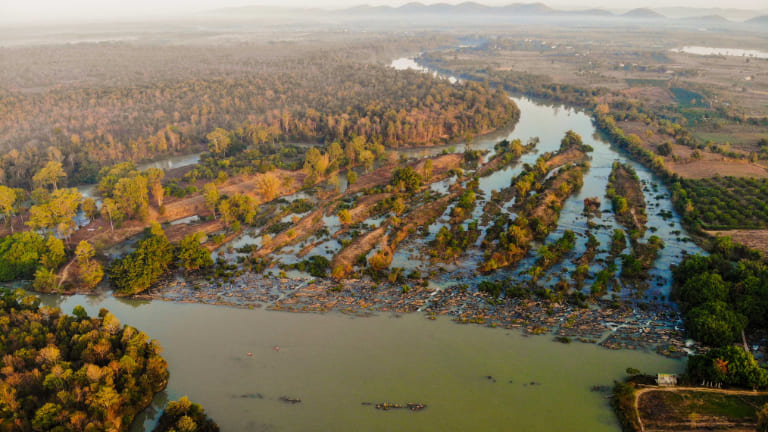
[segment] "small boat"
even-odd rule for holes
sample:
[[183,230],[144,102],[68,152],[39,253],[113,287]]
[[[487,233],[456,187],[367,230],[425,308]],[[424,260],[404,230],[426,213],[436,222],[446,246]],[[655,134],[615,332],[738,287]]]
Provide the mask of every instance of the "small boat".
[[426,408],[426,405],[421,403],[407,403],[407,407],[412,411],[418,411],[423,409]]

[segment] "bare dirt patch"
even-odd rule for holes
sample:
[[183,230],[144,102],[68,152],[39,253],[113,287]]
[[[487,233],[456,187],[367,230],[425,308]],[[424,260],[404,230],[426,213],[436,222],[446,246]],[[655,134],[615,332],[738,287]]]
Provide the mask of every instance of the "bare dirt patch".
[[756,407],[762,406],[768,399],[767,395],[745,391],[741,392],[735,391],[703,391],[684,389],[677,389],[657,390],[653,389],[637,394],[637,407],[644,430],[648,432],[681,430],[690,431],[756,431]]
[[292,227],[285,230],[276,235],[269,243],[263,246],[254,253],[254,257],[263,257],[277,250],[286,245],[300,241],[308,237],[326,225],[323,222],[322,217],[326,209],[321,207],[305,216],[297,223]]
[[720,160],[707,159],[695,160],[683,162],[676,162],[670,161],[666,165],[669,170],[684,178],[699,179],[712,177],[715,175],[741,177],[745,177],[768,178],[768,170],[761,166],[747,161],[727,158],[721,156]]
[[395,194],[391,193],[381,193],[377,194],[367,195],[358,200],[356,206],[349,211],[352,223],[358,223],[368,218],[371,214],[372,209],[379,203]]
[[764,253],[768,253],[768,230],[726,230],[722,231],[706,231],[707,234],[714,236],[728,236],[734,241],[740,243]]
[[461,192],[456,192],[424,205],[411,211],[404,223],[397,232],[392,240],[391,249],[396,249],[397,245],[420,226],[426,226],[429,221],[438,217],[443,213],[451,201],[457,198]]
[[674,100],[669,91],[665,88],[653,86],[649,86],[645,87],[633,87],[622,91],[627,97],[635,99],[641,99],[647,101],[653,105],[663,105],[672,103]]
[[577,148],[573,147],[569,149],[556,155],[549,160],[546,164],[547,169],[549,170],[565,165],[569,163],[575,163],[583,161],[586,159],[586,154]]
[[[360,177],[354,185],[349,186],[346,192],[348,194],[356,193],[366,189],[388,183],[391,179],[393,171],[401,165],[395,164],[390,164],[377,169]],[[431,182],[437,182],[447,177],[448,172],[454,169],[459,168],[464,160],[463,154],[453,154],[453,153],[432,158],[433,164]],[[424,173],[424,166],[427,159],[421,159],[421,160],[407,164],[420,174]]]
[[[335,276],[342,276],[348,274],[351,270],[353,264],[358,257],[369,252],[372,249],[381,241],[382,244],[386,244],[386,232],[388,225],[384,224],[376,229],[358,237],[348,246],[339,252],[333,259],[331,265]],[[343,270],[335,270],[338,268]]]

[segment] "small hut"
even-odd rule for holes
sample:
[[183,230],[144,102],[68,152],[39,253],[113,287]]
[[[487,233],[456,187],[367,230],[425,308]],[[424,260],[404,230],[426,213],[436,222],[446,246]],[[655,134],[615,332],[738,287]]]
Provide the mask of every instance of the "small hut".
[[663,374],[659,373],[657,376],[657,385],[662,386],[676,386],[677,384],[677,376],[674,374]]

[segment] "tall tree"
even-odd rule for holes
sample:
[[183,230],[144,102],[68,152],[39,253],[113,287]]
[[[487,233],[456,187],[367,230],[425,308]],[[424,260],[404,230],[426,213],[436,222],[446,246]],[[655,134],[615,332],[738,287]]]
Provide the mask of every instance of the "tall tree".
[[102,216],[108,219],[111,227],[111,232],[114,232],[114,228],[115,224],[120,224],[124,219],[124,215],[117,202],[111,198],[105,198],[102,204],[101,211]]
[[257,181],[257,188],[260,194],[264,197],[264,201],[267,202],[271,201],[276,198],[279,191],[280,183],[278,179],[274,174],[270,173],[265,174],[260,176]]
[[37,229],[53,229],[57,230],[60,236],[68,238],[76,227],[74,219],[82,198],[81,194],[74,188],[56,190],[52,193],[50,201],[46,203],[35,205],[30,208],[30,215],[27,224],[31,227]]
[[102,265],[97,261],[92,258],[95,256],[95,251],[92,245],[88,242],[84,240],[78,244],[75,253],[79,269],[79,277],[84,286],[88,288],[93,288],[102,280],[104,273]]
[[125,216],[130,219],[138,217],[142,220],[146,220],[149,215],[148,191],[147,178],[141,175],[137,176],[122,178],[116,183],[113,193],[113,197],[120,207]]
[[165,173],[162,169],[156,168],[150,168],[143,173],[147,179],[149,190],[153,197],[158,208],[162,207],[163,203],[164,195],[164,189],[162,185],[162,180],[164,177]]
[[212,211],[215,220],[217,216],[216,210],[219,204],[220,199],[220,195],[217,186],[213,183],[206,183],[203,187],[203,194],[207,208]]
[[4,185],[0,185],[0,213],[4,213],[6,221],[9,225],[12,233],[13,229],[12,219],[14,214],[17,197],[16,192],[12,189]]
[[221,128],[217,128],[205,136],[208,142],[208,147],[211,152],[217,155],[225,155],[229,149],[232,143],[231,137],[229,132]]
[[39,187],[45,187],[51,185],[56,191],[58,182],[63,178],[67,176],[60,162],[53,161],[49,161],[46,165],[37,172],[33,177],[34,184]]

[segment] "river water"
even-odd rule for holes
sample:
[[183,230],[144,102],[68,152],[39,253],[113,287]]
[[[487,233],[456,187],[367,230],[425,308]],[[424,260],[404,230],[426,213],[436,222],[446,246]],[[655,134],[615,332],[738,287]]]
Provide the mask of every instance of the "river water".
[[[589,391],[595,385],[610,386],[630,366],[649,373],[682,371],[684,362],[641,351],[613,351],[591,344],[554,342],[551,335],[526,337],[519,331],[459,325],[442,316],[433,321],[418,313],[401,316],[386,314],[363,318],[339,314],[298,314],[173,302],[124,300],[104,294],[97,296],[42,296],[45,304],[60,307],[69,314],[80,303],[94,316],[102,306],[110,310],[124,323],[137,327],[162,344],[171,375],[167,389],[156,397],[152,407],[140,415],[131,432],[150,431],[166,401],[186,395],[203,406],[225,431],[431,430],[620,431],[604,393]],[[566,107],[545,105],[525,98],[514,98],[522,113],[518,125],[475,140],[470,147],[489,150],[501,139],[540,137],[541,142],[536,152],[524,156],[521,162],[481,180],[481,189],[490,197],[490,190],[506,187],[525,162],[532,163],[542,152],[556,150],[565,131],[572,129],[595,149],[583,189],[565,202],[558,230],[550,238],[559,237],[565,228],[583,234],[587,229],[586,218],[581,215],[583,197],[604,195],[611,164],[616,159],[632,164],[647,187],[649,225],[668,243],[652,274],[658,279],[648,295],[666,296],[669,285],[669,264],[679,259],[685,250],[696,253],[699,249],[689,243],[677,217],[663,218],[658,213],[671,209],[668,193],[651,172],[627,159],[598,136],[588,115]],[[424,403],[428,408],[418,412],[403,410],[380,411],[363,402]],[[591,228],[605,249],[614,223],[608,215],[596,221],[603,227]],[[395,258],[403,264],[420,262],[400,250]],[[449,147],[412,150],[413,155],[433,154]],[[297,405],[280,401],[280,396],[302,399]],[[586,240],[580,237],[575,256]],[[464,151],[465,144],[458,144],[453,151]],[[412,68],[412,61],[396,64]],[[522,266],[531,265],[532,255]]]
[[[681,371],[684,363],[650,353],[634,351],[614,351],[589,344],[575,343],[566,345],[552,341],[551,336],[525,337],[518,331],[458,325],[443,317],[431,322],[421,314],[398,316],[386,314],[365,318],[337,314],[299,314],[180,303],[121,300],[106,295],[101,297],[69,296],[42,296],[45,304],[59,306],[69,314],[77,303],[83,305],[93,317],[102,306],[113,312],[123,323],[137,326],[161,344],[169,364],[170,378],[168,387],[134,425],[132,432],[151,430],[153,420],[168,398],[176,399],[184,395],[201,404],[225,431],[337,431],[348,430],[383,431],[403,430],[439,431],[620,431],[604,393],[589,391],[593,385],[611,385],[630,366],[652,373]],[[380,411],[362,402],[423,403],[428,407],[419,413],[405,410]],[[303,400],[299,405],[279,401],[281,395]]]
[[677,49],[672,49],[673,52],[682,52],[690,54],[700,55],[704,56],[713,55],[736,56],[741,57],[750,57],[768,59],[768,52],[763,51],[734,48],[723,48],[700,46],[684,46],[683,48]]
[[[534,152],[523,155],[518,163],[480,179],[480,188],[485,195],[484,200],[490,199],[491,191],[510,186],[511,180],[521,172],[525,163],[532,164],[545,152],[556,152],[565,133],[570,129],[581,135],[584,143],[592,146],[591,167],[584,177],[584,186],[564,203],[557,229],[544,242],[554,242],[566,229],[574,231],[578,236],[576,246],[561,263],[552,267],[540,280],[540,284],[552,286],[563,276],[573,271],[576,266],[571,260],[582,254],[586,247],[586,232],[593,233],[600,243],[596,259],[590,266],[593,277],[602,267],[601,260],[607,257],[613,230],[621,227],[613,218],[610,201],[604,197],[613,162],[619,161],[632,166],[643,184],[648,218],[645,242],[652,234],[664,239],[665,246],[651,271],[649,287],[640,294],[625,288],[618,294],[655,300],[668,298],[671,285],[670,265],[680,261],[686,254],[706,253],[693,243],[681,224],[680,218],[675,212],[668,191],[660,178],[642,165],[633,161],[603,138],[597,131],[589,115],[574,108],[549,104],[522,97],[512,97],[522,113],[515,127],[500,130],[477,139],[469,146],[473,149],[490,151],[492,156],[494,144],[503,139],[519,139],[524,143],[531,138],[538,137],[540,141]],[[420,247],[401,247],[394,255],[392,266],[411,268],[423,268],[428,265],[421,260]],[[511,270],[497,272],[496,276],[513,276],[513,280],[523,281],[527,279],[527,271],[536,263],[538,246],[534,244],[528,257]],[[583,212],[583,202],[586,197],[598,197],[602,199],[600,216],[591,218],[592,228]],[[474,270],[482,256],[478,253],[469,253],[458,264],[444,266],[452,270]],[[412,69],[424,72],[431,71],[411,59],[396,59],[390,66],[396,69]],[[422,241],[429,241],[450,218],[451,207],[430,229],[431,235]],[[465,282],[472,285],[476,277],[457,277],[449,272],[445,283]],[[446,146],[420,150],[411,150],[408,156],[416,156],[424,153],[439,154]],[[478,218],[481,214],[484,201],[480,199],[473,217]],[[456,152],[463,152],[467,144],[451,146]],[[592,278],[588,278],[584,290],[588,292]]]

